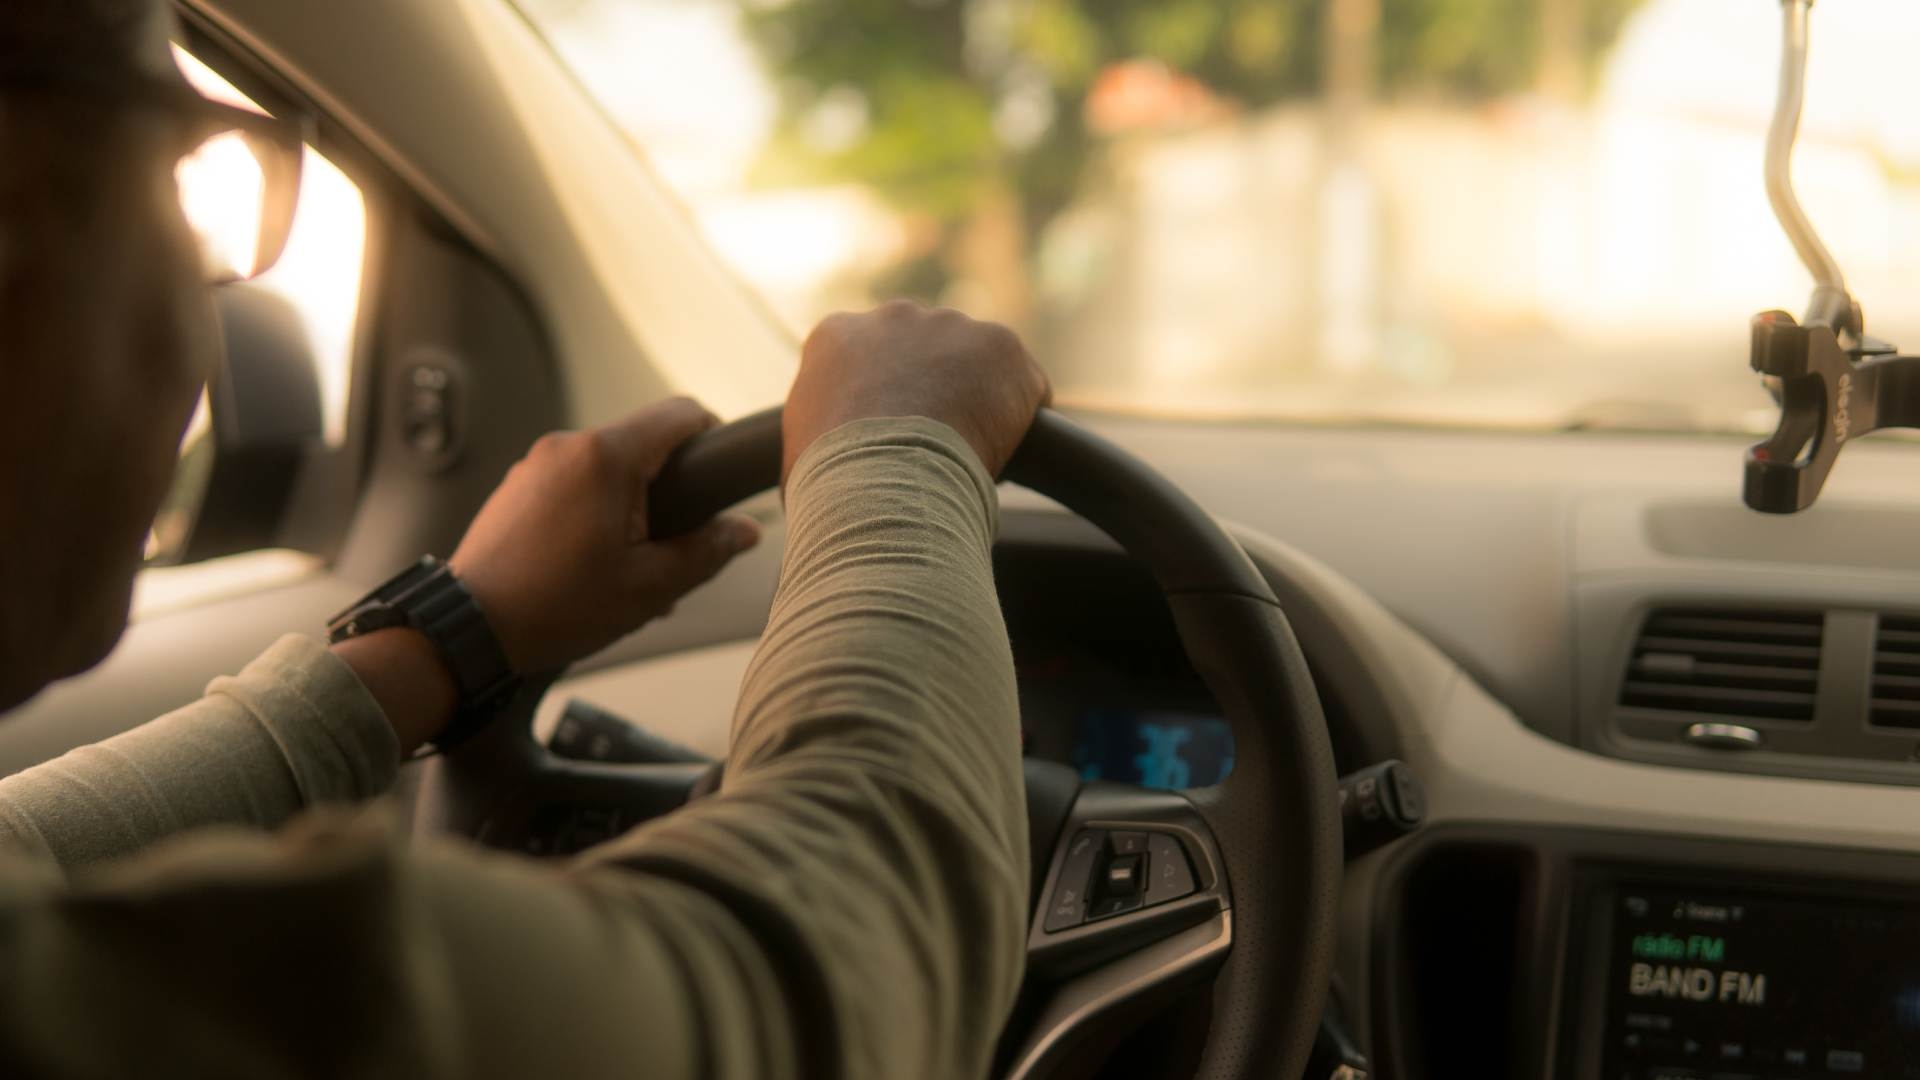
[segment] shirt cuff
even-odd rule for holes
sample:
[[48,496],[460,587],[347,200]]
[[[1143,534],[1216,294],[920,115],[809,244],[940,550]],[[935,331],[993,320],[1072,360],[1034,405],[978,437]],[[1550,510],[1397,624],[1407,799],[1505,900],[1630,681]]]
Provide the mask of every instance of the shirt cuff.
[[303,805],[366,800],[389,790],[398,774],[399,740],[383,711],[349,666],[318,641],[304,635],[290,634],[283,637],[236,676],[214,679],[206,693],[229,697],[255,717],[277,743],[296,784]]

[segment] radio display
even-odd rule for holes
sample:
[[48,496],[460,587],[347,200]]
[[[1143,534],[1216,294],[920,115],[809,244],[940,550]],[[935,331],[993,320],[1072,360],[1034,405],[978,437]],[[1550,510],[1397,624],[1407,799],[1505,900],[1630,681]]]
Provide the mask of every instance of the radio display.
[[1605,1018],[1600,1075],[1605,1080],[1654,1080],[1717,1077],[1845,1077],[1920,1078],[1920,909],[1886,901],[1622,884],[1611,894],[1606,966]]

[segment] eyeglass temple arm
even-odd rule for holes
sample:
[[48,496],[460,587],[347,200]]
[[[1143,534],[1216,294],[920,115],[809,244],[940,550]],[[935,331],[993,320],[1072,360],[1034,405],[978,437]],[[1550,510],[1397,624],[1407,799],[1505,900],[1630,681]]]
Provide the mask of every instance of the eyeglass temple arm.
[[253,267],[249,277],[263,273],[274,265],[284,252],[292,231],[300,195],[306,137],[310,125],[303,122],[289,129],[296,134],[276,136],[257,131],[242,132],[242,136],[262,169],[263,190],[260,221]]

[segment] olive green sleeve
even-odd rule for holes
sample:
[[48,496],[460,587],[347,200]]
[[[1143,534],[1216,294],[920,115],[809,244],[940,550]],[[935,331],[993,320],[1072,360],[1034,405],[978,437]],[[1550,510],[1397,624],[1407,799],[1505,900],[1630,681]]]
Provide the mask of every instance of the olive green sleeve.
[[991,478],[950,428],[912,419],[856,423],[827,435],[799,461],[788,487],[788,545],[770,625],[742,689],[723,791],[564,864],[542,863],[445,842],[408,845],[382,810],[309,813],[276,836],[241,830],[205,830],[162,843],[138,858],[43,876],[40,861],[0,856],[0,1075],[623,1077],[717,1080],[982,1078],[1021,977],[1026,929],[1027,859],[1014,675],[990,573],[996,509]]
[[360,801],[388,791],[397,773],[399,746],[380,708],[350,669],[313,638],[288,634],[236,676],[215,679],[201,699],[139,727],[0,780],[0,851],[49,858],[68,868],[134,853],[163,837],[212,824],[276,828],[302,810],[327,803]]
[[790,475],[788,544],[768,630],[744,680],[722,793],[595,852],[588,861],[630,866],[693,884],[710,883],[765,951],[797,1031],[815,1043],[800,1048],[834,1063],[833,1076],[884,1077],[980,1077],[1017,989],[1024,955],[1028,862],[1016,691],[1010,652],[993,585],[991,551],[998,513],[992,480],[953,430],[924,419],[849,424],[809,450]]

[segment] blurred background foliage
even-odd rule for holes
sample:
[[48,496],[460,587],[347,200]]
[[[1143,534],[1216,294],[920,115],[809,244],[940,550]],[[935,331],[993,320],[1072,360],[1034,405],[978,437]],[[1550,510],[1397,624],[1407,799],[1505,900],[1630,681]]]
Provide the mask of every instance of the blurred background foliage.
[[[796,337],[827,313],[908,295],[1011,324],[1045,357],[1061,399],[1079,407],[1161,415],[1591,429],[1767,431],[1778,412],[1746,363],[1747,318],[1805,293],[1806,275],[1774,221],[1758,171],[1778,75],[1780,6],[1756,0],[514,0],[687,208],[714,252]],[[1920,40],[1920,2],[1851,0],[1821,7],[1795,175],[1805,201],[1889,338],[1920,340],[1920,312],[1896,300],[1920,289],[1920,126],[1899,81]]]
[[[1363,81],[1354,91],[1372,97],[1468,103],[1537,90],[1576,96],[1588,93],[1600,60],[1640,0],[859,0],[740,0],[749,36],[782,85],[783,118],[755,176],[768,186],[843,181],[860,183],[923,223],[928,234],[918,253],[879,286],[883,292],[936,299],[967,258],[969,229],[1013,237],[1027,255],[1048,223],[1079,195],[1102,143],[1125,132],[1095,130],[1088,103],[1104,90],[1122,94],[1126,75],[1170,81],[1210,118],[1327,96],[1328,68],[1345,58]],[[985,277],[1005,277],[1015,260],[1007,257]],[[1361,26],[1360,33],[1336,33],[1340,20]]]

